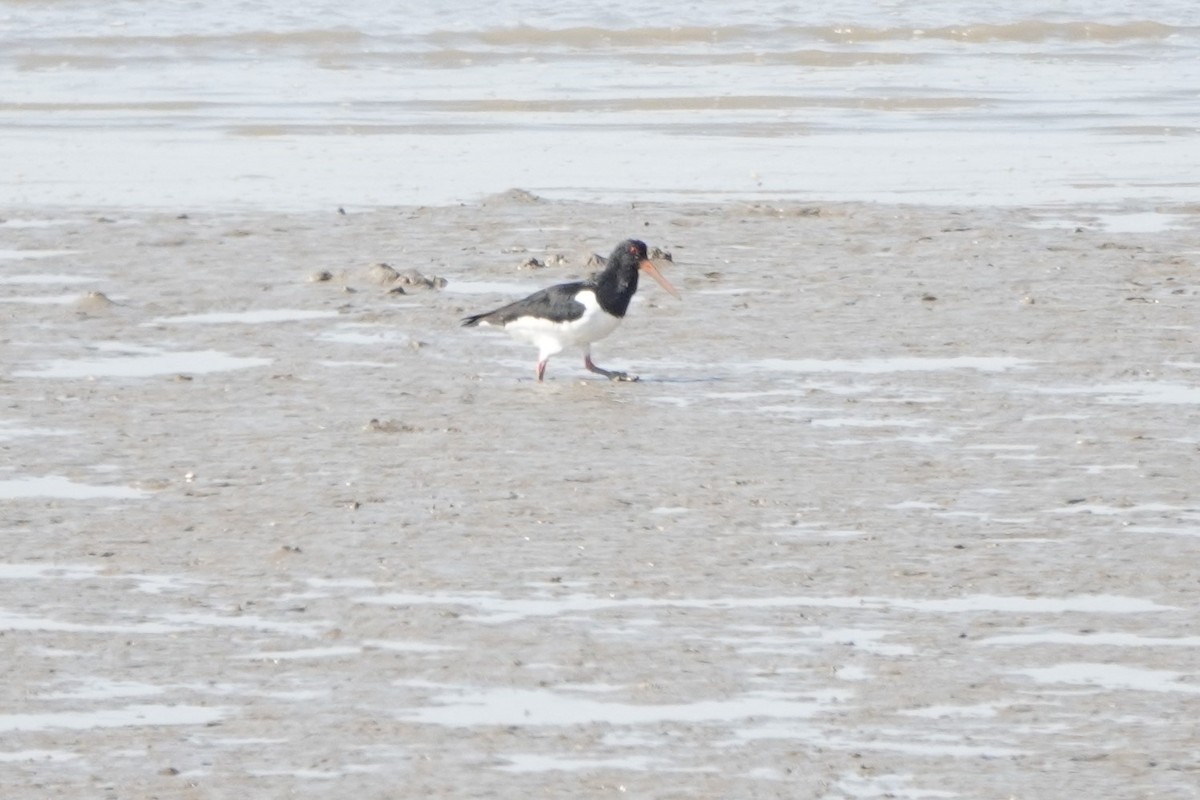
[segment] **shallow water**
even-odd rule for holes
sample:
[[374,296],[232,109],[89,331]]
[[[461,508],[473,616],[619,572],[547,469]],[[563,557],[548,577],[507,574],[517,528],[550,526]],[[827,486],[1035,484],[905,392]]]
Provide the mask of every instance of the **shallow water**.
[[1189,3],[1174,0],[1136,9],[1115,2],[1058,4],[906,3],[872,0],[829,6],[782,3],[685,4],[473,3],[443,9],[407,4],[254,1],[239,4],[237,12],[175,4],[10,2],[0,3],[0,125],[7,151],[0,175],[13,203],[178,207],[243,205],[295,208],[458,202],[519,186],[550,197],[616,200],[802,198],[1027,204],[1191,200],[1199,179],[1178,166],[1192,162],[1200,123],[1195,87],[1200,84],[1200,31]]
[[1188,216],[1154,211],[1128,213],[1092,213],[1073,218],[1049,216],[1040,217],[1029,223],[1030,227],[1045,228],[1063,228],[1096,227],[1114,233],[1152,233],[1165,231],[1180,225],[1186,225],[1189,220]]
[[76,359],[54,359],[12,372],[15,377],[46,377],[63,379],[97,377],[125,377],[130,378],[189,373],[202,374],[262,366],[270,363],[270,358],[238,357],[212,350],[198,351],[146,352]]
[[63,256],[76,254],[76,251],[68,250],[4,248],[0,252],[0,261],[17,261],[59,258]]
[[1200,686],[1179,681],[1186,673],[1138,668],[1121,665],[1094,663],[1064,663],[1042,668],[1019,670],[1015,673],[1025,675],[1037,682],[1094,687],[1099,691],[1128,690],[1159,692],[1200,693]]
[[443,290],[452,294],[479,294],[496,295],[504,297],[519,297],[529,294],[543,287],[535,280],[523,281],[489,281],[456,279],[447,283]]
[[39,306],[65,306],[75,302],[80,298],[76,295],[23,295],[25,296],[0,298],[0,302],[5,303],[16,303]]
[[91,712],[69,712],[30,714],[0,714],[0,732],[26,732],[59,729],[88,731],[108,728],[215,724],[224,716],[225,710],[218,707],[141,704],[122,708]]
[[161,317],[153,319],[143,325],[211,324],[257,324],[300,321],[336,317],[339,312],[331,311],[296,309],[259,309],[239,312],[212,312],[197,314],[188,314],[171,317]]
[[748,363],[748,367],[760,370],[807,373],[836,372],[871,374],[902,372],[965,369],[993,372],[1023,367],[1032,363],[1020,359],[990,356],[955,356],[951,358],[938,359],[906,357],[884,359],[874,358],[850,360],[819,360],[809,359],[793,360],[767,359]]
[[34,274],[0,275],[0,285],[23,285],[96,283],[99,279],[93,276],[58,274]]
[[630,704],[573,696],[568,685],[563,691],[504,689],[478,690],[473,687],[459,687],[416,683],[413,687],[435,692],[432,705],[413,710],[399,709],[399,718],[413,722],[461,727],[496,725],[565,726],[596,723],[621,726],[637,726],[663,722],[730,722],[749,718],[770,719],[798,719],[810,717],[827,704],[850,698],[851,693],[828,689],[818,693],[821,697],[798,699],[752,693],[726,701],[703,701],[685,704]]
[[148,493],[134,488],[114,486],[98,486],[78,483],[61,476],[44,476],[9,479],[0,479],[0,498],[9,499],[43,497],[73,500],[96,499],[138,499],[146,497]]

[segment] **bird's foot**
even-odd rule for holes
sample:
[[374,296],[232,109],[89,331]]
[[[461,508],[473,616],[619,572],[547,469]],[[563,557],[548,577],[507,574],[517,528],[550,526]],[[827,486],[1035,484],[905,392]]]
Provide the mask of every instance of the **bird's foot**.
[[635,382],[640,379],[636,376],[632,376],[623,372],[604,369],[594,364],[591,359],[590,354],[585,356],[584,364],[587,369],[592,372],[606,377],[615,382]]

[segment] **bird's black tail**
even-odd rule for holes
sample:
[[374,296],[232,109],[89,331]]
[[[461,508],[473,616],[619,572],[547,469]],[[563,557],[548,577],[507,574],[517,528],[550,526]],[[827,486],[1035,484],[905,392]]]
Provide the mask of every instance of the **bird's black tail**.
[[480,314],[466,317],[461,320],[461,324],[468,327],[477,326],[479,323],[487,314]]

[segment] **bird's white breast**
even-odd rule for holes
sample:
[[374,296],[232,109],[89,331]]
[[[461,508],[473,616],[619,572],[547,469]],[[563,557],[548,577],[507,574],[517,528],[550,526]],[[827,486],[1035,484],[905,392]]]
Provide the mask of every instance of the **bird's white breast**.
[[584,313],[577,319],[561,322],[535,317],[522,317],[505,324],[504,329],[516,339],[533,344],[538,347],[543,358],[559,352],[568,347],[586,345],[610,335],[621,322],[620,318],[608,314],[601,308],[593,291],[584,289],[575,296],[575,300],[584,306]]

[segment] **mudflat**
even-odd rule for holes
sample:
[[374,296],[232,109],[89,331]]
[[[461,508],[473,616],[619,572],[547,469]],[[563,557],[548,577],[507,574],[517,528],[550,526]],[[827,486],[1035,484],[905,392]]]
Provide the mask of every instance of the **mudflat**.
[[[0,226],[0,665],[0,773],[7,797],[1105,797],[1200,796],[1197,594],[1200,580],[1200,386],[1195,275],[1200,208],[944,208],[865,204],[594,204],[544,201],[516,191],[467,206],[292,214],[8,209]],[[499,334],[459,327],[458,318],[588,272],[587,258],[631,236],[671,254],[659,263],[684,300],[645,280],[622,328],[594,348],[596,363],[641,375],[639,383],[608,383],[569,352],[551,359],[544,385],[533,381],[535,352]]]

